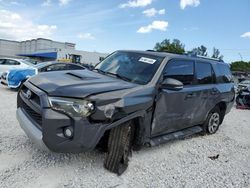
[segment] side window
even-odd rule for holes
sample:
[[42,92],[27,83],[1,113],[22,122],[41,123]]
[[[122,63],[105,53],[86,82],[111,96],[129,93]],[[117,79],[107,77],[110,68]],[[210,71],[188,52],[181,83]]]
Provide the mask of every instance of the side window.
[[20,62],[14,60],[8,59],[6,59],[4,64],[7,65],[20,65]]
[[0,59],[0,65],[2,65],[6,62],[5,61],[4,59]]
[[67,65],[65,64],[53,64],[55,65],[51,65],[47,67],[46,66],[46,71],[58,71],[67,70]]
[[233,77],[230,70],[229,66],[227,64],[223,65],[225,64],[217,64],[216,67],[217,68],[217,72],[216,79],[217,83],[228,83],[233,82]]
[[68,64],[67,67],[68,70],[76,70],[85,69],[81,67],[76,65]]
[[195,67],[196,71],[196,76],[198,84],[212,84],[213,82],[213,77],[212,68],[210,63],[198,62],[197,62]]
[[163,73],[164,75],[164,77],[176,79],[180,81],[185,85],[189,85],[193,83],[194,75],[194,63],[193,61],[183,60],[170,60],[172,61],[168,62],[165,68]]

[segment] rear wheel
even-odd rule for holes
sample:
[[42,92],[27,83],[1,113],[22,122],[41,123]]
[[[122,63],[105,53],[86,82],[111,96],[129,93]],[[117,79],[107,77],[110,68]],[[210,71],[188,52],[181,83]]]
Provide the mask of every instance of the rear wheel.
[[113,128],[110,132],[108,143],[108,152],[104,163],[104,167],[110,171],[116,173],[120,175],[127,169],[129,160],[129,155],[131,151],[131,145],[133,136],[133,132],[132,128],[133,128],[131,121],[120,126]]
[[219,107],[216,107],[212,109],[209,114],[204,124],[203,125],[203,132],[207,134],[212,134],[216,133],[221,123],[222,117]]

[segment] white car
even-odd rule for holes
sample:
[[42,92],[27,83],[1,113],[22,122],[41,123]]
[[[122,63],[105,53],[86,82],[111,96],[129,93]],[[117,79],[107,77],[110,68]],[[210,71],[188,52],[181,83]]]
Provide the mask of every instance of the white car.
[[20,59],[6,58],[0,58],[0,78],[2,74],[7,71],[11,69],[27,68],[28,67],[33,66],[33,64],[25,60]]
[[243,80],[245,81],[241,81],[238,85],[238,91],[241,90],[243,90],[250,86],[250,80]]

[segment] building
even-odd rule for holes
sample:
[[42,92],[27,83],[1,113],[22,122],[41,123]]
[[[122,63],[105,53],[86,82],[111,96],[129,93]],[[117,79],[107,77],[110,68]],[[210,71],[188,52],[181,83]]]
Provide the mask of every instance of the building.
[[58,61],[78,63],[95,65],[101,60],[109,54],[95,52],[91,52],[76,50],[74,43],[63,42],[59,42],[47,39],[41,38],[36,39],[29,40],[23,41],[14,41],[10,40],[0,39],[0,57],[24,58],[29,58],[34,59],[40,61],[52,61],[56,60]]

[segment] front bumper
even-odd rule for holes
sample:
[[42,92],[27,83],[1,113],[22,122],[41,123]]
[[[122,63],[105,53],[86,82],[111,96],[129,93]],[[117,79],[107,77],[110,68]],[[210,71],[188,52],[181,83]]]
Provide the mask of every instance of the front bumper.
[[32,123],[25,114],[23,110],[20,108],[18,108],[16,112],[16,114],[17,120],[18,120],[21,127],[29,138],[42,150],[47,151],[49,150],[45,144],[44,143],[42,139],[43,138],[42,133],[37,127],[32,124]]
[[5,72],[1,74],[3,75],[0,76],[0,80],[1,84],[5,85],[9,85],[8,84],[7,78],[8,74],[9,73]]
[[[27,82],[26,81],[24,85],[21,89],[18,94],[18,101],[17,118],[19,122],[21,127],[27,135],[40,149],[45,150],[52,150],[50,151],[65,153],[63,152],[79,153],[79,152],[92,150],[94,149],[105,132],[109,127],[104,124],[96,123],[90,123],[87,119],[83,118],[72,118],[65,114],[52,110],[49,106],[46,93]],[[40,101],[36,101],[36,105],[32,104],[34,103],[32,99],[28,99],[22,94],[22,90],[25,86],[27,88],[37,95]],[[66,138],[63,133],[64,128],[70,126],[74,129],[73,138]],[[39,102],[40,104],[40,108],[37,107]]]
[[0,81],[2,85],[3,85],[7,86],[8,84],[6,80],[1,79]]

